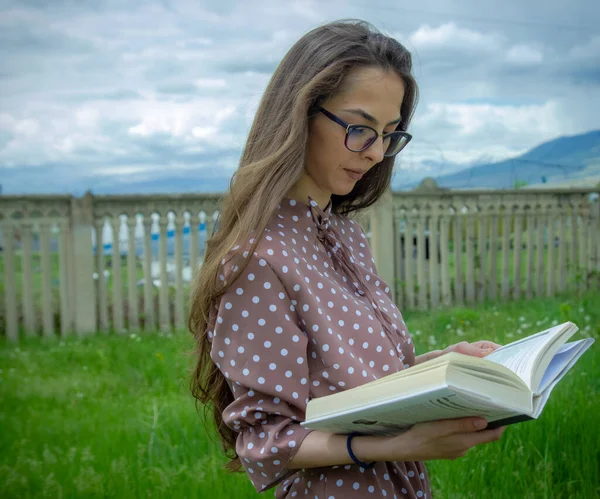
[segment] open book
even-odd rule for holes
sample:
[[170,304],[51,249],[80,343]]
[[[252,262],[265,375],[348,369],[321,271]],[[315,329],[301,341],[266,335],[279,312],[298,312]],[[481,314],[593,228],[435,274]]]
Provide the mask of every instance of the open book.
[[421,422],[471,416],[482,416],[487,420],[489,429],[539,417],[553,389],[594,341],[592,337],[567,343],[568,339],[579,329],[571,321],[561,324],[506,345],[482,358],[452,352],[360,386],[334,394],[312,399],[307,404],[305,421],[300,423],[305,428],[334,433],[357,433],[380,435],[400,434],[414,424]]

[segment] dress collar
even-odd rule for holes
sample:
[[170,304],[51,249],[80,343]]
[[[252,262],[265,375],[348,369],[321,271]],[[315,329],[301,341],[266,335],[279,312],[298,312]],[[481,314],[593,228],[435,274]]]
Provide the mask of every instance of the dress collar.
[[[342,275],[342,279],[348,282],[353,287],[356,296],[366,296],[382,324],[387,336],[396,348],[401,341],[405,341],[397,333],[397,327],[392,318],[377,305],[377,300],[371,292],[361,269],[347,247],[343,242],[342,238],[330,220],[332,216],[332,204],[331,199],[323,210],[309,195],[306,200],[284,197],[282,201],[278,206],[281,211],[279,218],[291,218],[295,224],[292,230],[296,231],[299,227],[311,233],[316,227],[316,236],[323,246],[329,257],[334,269]],[[325,268],[329,265],[326,261]]]
[[331,197],[324,208],[319,207],[315,200],[309,195],[305,200],[298,197],[290,197],[284,196],[278,207],[285,212],[299,217],[298,221],[302,223],[302,219],[305,222],[312,220],[318,231],[329,230],[332,213],[332,202]]

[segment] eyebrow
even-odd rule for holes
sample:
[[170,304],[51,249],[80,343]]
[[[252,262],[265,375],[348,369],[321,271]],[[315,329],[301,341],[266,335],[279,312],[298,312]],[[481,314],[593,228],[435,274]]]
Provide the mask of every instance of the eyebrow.
[[[377,125],[379,124],[377,119],[373,116],[362,109],[344,109],[343,111],[351,113],[356,114]],[[398,124],[401,120],[402,118],[400,115],[400,117],[386,125],[387,126],[394,124]]]

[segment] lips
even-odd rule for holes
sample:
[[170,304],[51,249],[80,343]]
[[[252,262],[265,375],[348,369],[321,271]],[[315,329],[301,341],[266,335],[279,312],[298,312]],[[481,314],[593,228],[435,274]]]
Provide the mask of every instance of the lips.
[[357,180],[361,179],[364,173],[364,172],[353,170],[345,169],[344,167],[344,169],[347,173],[349,177],[355,180]]

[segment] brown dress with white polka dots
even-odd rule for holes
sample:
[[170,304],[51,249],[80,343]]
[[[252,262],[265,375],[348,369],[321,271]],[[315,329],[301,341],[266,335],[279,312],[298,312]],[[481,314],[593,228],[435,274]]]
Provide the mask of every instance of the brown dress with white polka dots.
[[[306,405],[311,398],[324,396],[361,385],[415,364],[414,347],[400,312],[394,303],[390,288],[378,275],[366,237],[360,225],[347,217],[331,213],[331,200],[323,210],[309,196],[306,201],[285,197],[279,205],[242,275],[228,286],[227,291],[211,311],[208,336],[211,343],[211,357],[228,381],[235,400],[222,412],[225,423],[237,433],[236,451],[255,489],[260,492],[277,485],[275,498],[306,497],[324,499],[345,499],[371,497],[424,498],[432,497],[426,469],[422,462],[377,462],[373,468],[365,469],[357,464],[287,470],[286,466],[311,430],[302,428]],[[234,246],[230,258],[223,259],[219,278],[226,283],[239,256],[248,257],[247,251]]]

